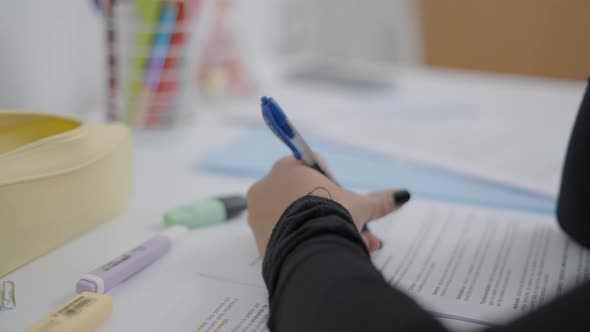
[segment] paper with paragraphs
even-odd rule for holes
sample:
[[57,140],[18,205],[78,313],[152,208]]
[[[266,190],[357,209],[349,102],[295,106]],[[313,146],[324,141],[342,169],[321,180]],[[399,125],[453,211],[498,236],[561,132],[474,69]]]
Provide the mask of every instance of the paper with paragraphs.
[[372,257],[374,262],[391,284],[413,297],[436,316],[492,326],[530,312],[572,288],[590,279],[590,252],[572,242],[558,227],[554,218],[490,209],[466,208],[444,204],[424,204],[418,203],[376,225],[375,231],[386,240],[384,248]]
[[[501,324],[531,311],[590,279],[590,253],[570,240],[558,227],[554,218],[505,210],[477,208],[426,201],[412,201],[396,213],[373,223],[372,229],[385,243],[383,249],[373,255],[374,264],[380,269],[390,284],[411,296],[449,327],[464,326],[492,326]],[[249,232],[244,232],[243,236],[232,239],[232,243],[244,249],[239,251],[226,250],[222,255],[225,264],[215,264],[220,260],[202,260],[203,276],[232,283],[242,283],[243,287],[264,286],[260,274],[261,263]]]
[[[372,256],[374,263],[382,272],[391,285],[408,294],[453,330],[479,328],[501,324],[531,311],[590,279],[590,252],[575,244],[562,233],[552,217],[494,209],[478,208],[427,201],[412,200],[396,213],[372,223],[371,228],[385,243],[382,250]],[[261,262],[252,235],[244,218],[205,231],[212,233],[210,242],[196,241],[190,232],[174,245],[169,255],[112,292],[116,308],[111,319],[103,326],[103,331],[135,330],[158,331],[166,329],[178,331],[221,332],[267,332],[266,322],[269,316],[267,292],[261,277]],[[395,314],[396,308],[391,308],[391,314]]]

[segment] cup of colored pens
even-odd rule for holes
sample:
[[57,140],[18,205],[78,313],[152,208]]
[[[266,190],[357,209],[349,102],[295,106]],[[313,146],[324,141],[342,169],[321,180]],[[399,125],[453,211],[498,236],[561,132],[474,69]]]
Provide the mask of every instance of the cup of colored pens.
[[106,32],[106,52],[108,92],[107,101],[107,119],[114,121],[123,121],[132,127],[141,129],[170,127],[185,122],[191,116],[190,112],[193,99],[191,95],[188,46],[191,28],[199,10],[201,0],[96,0],[97,4],[104,16]]

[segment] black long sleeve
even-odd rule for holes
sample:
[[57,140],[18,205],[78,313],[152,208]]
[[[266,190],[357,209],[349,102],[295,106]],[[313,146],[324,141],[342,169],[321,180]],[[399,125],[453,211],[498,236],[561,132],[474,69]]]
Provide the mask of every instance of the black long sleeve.
[[567,233],[575,240],[586,247],[590,247],[590,210],[589,206],[590,198],[590,79],[589,79],[586,92],[581,104],[571,135],[562,173],[562,179],[558,202],[557,213],[558,220],[563,230]]
[[[274,230],[269,243],[263,266],[263,276],[269,291],[271,314],[269,324],[271,331],[445,331],[444,327],[429,313],[403,293],[390,286],[374,266],[347,210],[336,202],[313,196],[306,196],[296,201],[286,210]],[[533,313],[503,327],[498,327],[497,331],[554,331],[573,326],[588,326],[590,319],[584,313],[590,304],[590,284],[586,284]]]

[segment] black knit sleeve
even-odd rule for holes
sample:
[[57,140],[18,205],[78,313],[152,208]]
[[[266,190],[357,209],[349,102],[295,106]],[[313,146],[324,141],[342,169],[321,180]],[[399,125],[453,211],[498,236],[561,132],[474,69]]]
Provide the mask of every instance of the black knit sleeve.
[[[272,233],[263,263],[263,276],[269,292],[271,313],[269,324],[271,331],[341,331],[445,331],[444,327],[435,318],[402,292],[390,286],[374,266],[350,215],[345,208],[333,201],[313,196],[306,196],[293,203],[284,213]],[[590,282],[531,313],[503,326],[496,327],[487,331],[556,331],[579,326],[581,331],[587,329],[590,320],[585,312],[590,304]]]
[[263,266],[263,276],[269,291],[271,315],[269,325],[272,331],[439,331],[444,329],[435,319],[404,294],[390,287],[372,263],[368,252],[347,210],[336,202],[318,197],[306,196],[296,201],[286,210],[273,231],[266,253]]

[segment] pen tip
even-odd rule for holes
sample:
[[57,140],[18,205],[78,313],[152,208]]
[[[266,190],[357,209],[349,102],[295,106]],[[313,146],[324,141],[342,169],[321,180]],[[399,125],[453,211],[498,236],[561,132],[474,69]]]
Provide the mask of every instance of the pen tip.
[[270,98],[265,96],[264,96],[260,98],[262,99],[261,100],[262,104],[265,104],[269,102],[270,100]]

